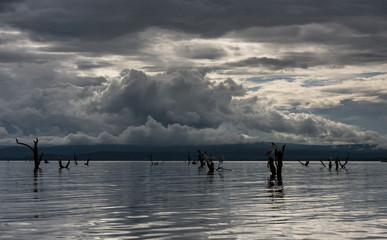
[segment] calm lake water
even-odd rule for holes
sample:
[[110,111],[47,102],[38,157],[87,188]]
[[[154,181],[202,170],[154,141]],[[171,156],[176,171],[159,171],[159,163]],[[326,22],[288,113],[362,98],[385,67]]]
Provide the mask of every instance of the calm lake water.
[[308,168],[296,162],[285,162],[283,172],[283,186],[268,182],[269,172],[265,162],[226,162],[222,165],[232,171],[208,175],[206,170],[200,172],[197,166],[188,166],[182,162],[165,162],[161,165],[150,166],[148,162],[91,162],[89,167],[82,162],[77,166],[71,163],[70,168],[59,170],[57,162],[41,165],[42,171],[34,175],[32,162],[0,162],[0,239],[179,239],[378,239],[387,238],[387,163],[375,162],[348,162],[347,169],[333,170],[329,171],[318,162],[311,162]]

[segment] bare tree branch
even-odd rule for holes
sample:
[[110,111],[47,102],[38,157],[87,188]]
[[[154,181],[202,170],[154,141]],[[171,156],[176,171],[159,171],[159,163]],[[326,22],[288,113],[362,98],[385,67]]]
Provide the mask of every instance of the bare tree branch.
[[27,147],[32,151],[34,151],[32,147],[29,145],[18,141],[17,137],[16,139],[16,143],[22,145],[26,146]]

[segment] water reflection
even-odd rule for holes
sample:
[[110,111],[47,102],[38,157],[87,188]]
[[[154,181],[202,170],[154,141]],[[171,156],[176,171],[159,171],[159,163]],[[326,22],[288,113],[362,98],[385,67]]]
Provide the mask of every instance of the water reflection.
[[207,182],[209,183],[213,183],[214,181],[214,172],[212,172],[208,171],[207,174]]
[[270,177],[267,184],[268,192],[272,194],[270,196],[274,198],[283,198],[285,194],[284,195],[284,190],[283,185],[282,178],[278,178],[274,177],[275,178]]
[[273,209],[283,209],[284,207],[284,198],[285,194],[283,184],[282,177],[274,176],[271,175],[268,179],[267,182],[267,187],[271,204],[274,204],[270,207]]
[[44,167],[44,175],[41,170],[33,173],[33,193],[31,189],[31,164],[21,162],[18,166],[0,162],[0,239],[37,239],[41,240],[58,238],[73,239],[128,239],[132,238],[143,239],[151,238],[164,239],[302,239],[325,239],[382,238],[386,235],[385,226],[387,211],[385,204],[387,192],[385,188],[387,165],[372,165],[351,163],[348,172],[341,169],[337,175],[335,169],[323,171],[312,164],[307,168],[299,167],[299,163],[285,165],[283,175],[284,179],[268,178],[268,172],[265,163],[229,163],[234,171],[206,175],[207,171],[198,171],[197,166],[188,167],[183,163],[173,163],[167,162],[161,166],[151,168],[147,163],[107,162],[97,162],[90,168],[83,165],[73,166],[70,171],[64,170],[58,174],[58,167],[55,163]]
[[[34,193],[41,191],[41,189],[39,189],[39,178],[42,178],[42,169],[38,168],[40,169],[34,169],[33,186],[33,192],[36,192]],[[37,194],[34,199],[37,199],[38,198]]]
[[71,170],[68,168],[60,168],[58,169],[59,177],[60,175],[61,177],[63,172],[61,171],[65,171],[69,172]]

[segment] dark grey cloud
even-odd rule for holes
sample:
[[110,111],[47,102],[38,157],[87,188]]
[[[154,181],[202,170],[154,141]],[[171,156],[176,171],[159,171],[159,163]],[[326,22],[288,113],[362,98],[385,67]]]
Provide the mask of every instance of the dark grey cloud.
[[41,47],[41,51],[57,53],[71,53],[76,52],[89,57],[105,55],[106,54],[128,55],[145,54],[141,50],[146,47],[149,42],[151,42],[151,39],[145,39],[134,32],[129,34],[122,34],[122,36],[115,37],[103,39],[83,39],[82,37],[74,36],[74,38],[61,38],[53,39],[50,37],[47,39],[35,39],[31,36],[33,40],[42,41],[46,41],[51,43],[51,46]]
[[5,86],[0,88],[0,97],[7,101],[11,102],[16,99],[23,97],[29,94],[32,89],[37,88],[45,89],[57,84],[60,77],[54,70],[58,67],[56,62],[51,62],[36,63],[24,62],[13,62],[9,64],[0,65],[0,82],[1,86]]
[[263,58],[252,57],[254,58],[250,58],[243,60],[235,62],[231,62],[224,65],[231,67],[262,67],[276,70],[280,69],[289,68],[308,68],[308,64],[306,61],[302,62],[300,62],[292,60],[284,60],[272,58],[262,57]]
[[314,109],[313,112],[317,114],[325,116],[330,119],[341,122],[346,122],[360,127],[364,129],[367,129],[375,131],[381,134],[387,134],[387,129],[385,128],[385,124],[387,121],[387,114],[386,110],[387,94],[378,96],[383,102],[357,101],[349,99],[341,101],[340,105],[335,106],[330,108],[320,109]]
[[187,58],[200,59],[216,59],[221,58],[227,56],[227,54],[225,50],[216,46],[208,44],[198,44],[194,45],[186,45],[180,46],[175,50],[177,54],[177,55],[182,56]]
[[48,57],[48,56],[41,55],[30,53],[19,51],[21,52],[16,51],[4,50],[0,50],[0,62],[3,63],[15,63],[30,62],[39,64],[40,63],[45,63],[53,59],[53,57],[52,56]]
[[70,79],[67,79],[66,83],[60,85],[61,88],[74,87],[78,88],[77,89],[77,93],[79,93],[81,98],[88,97],[92,94],[92,91],[100,91],[106,88],[105,84],[106,85],[107,85],[109,81],[107,78],[103,77],[74,77]]
[[101,128],[100,122],[93,119],[89,121],[93,116],[86,116],[84,106],[95,93],[104,89],[107,79],[100,77],[78,77],[71,74],[60,72],[60,67],[57,62],[49,62],[37,64],[26,62],[4,65],[0,65],[0,83],[2,87],[0,89],[0,126],[4,128],[10,135],[19,136],[26,136],[30,135],[41,136],[62,136],[73,132],[82,131],[91,133],[97,131]]
[[[289,45],[288,49],[301,44],[313,44],[328,49],[324,52],[313,53],[309,51],[295,52],[290,51],[280,58],[261,56],[231,63],[228,67],[251,66],[257,65],[273,70],[279,70],[285,68],[303,68],[324,65],[341,66],[354,64],[359,65],[386,62],[387,48],[385,40],[387,25],[387,3],[381,0],[361,1],[324,1],[324,3],[307,1],[260,1],[244,0],[240,1],[168,0],[164,1],[146,0],[125,1],[119,0],[106,2],[102,0],[86,1],[35,1],[2,1],[0,16],[1,27],[22,31],[26,39],[51,44],[40,48],[41,52],[54,53],[78,53],[84,56],[101,56],[105,54],[114,54],[133,57],[146,63],[143,68],[153,71],[164,71],[171,66],[160,55],[156,56],[147,51],[147,47],[156,43],[155,33],[148,35],[142,35],[147,29],[162,29],[178,33],[195,34],[199,37],[210,38],[225,36],[249,42]],[[175,48],[175,54],[188,59],[203,59],[214,60],[227,57],[227,51],[221,47],[202,44],[180,45]],[[43,61],[50,60],[48,56],[35,57],[32,53],[19,53],[17,49],[10,55],[4,50],[2,61]],[[99,65],[90,65],[80,64],[79,69],[98,67]],[[5,37],[0,35],[0,41],[12,41],[12,36]],[[223,70],[223,66],[210,66],[214,70]],[[177,67],[187,66],[193,63],[187,62]],[[178,38],[184,38],[184,35],[171,34]]]
[[[262,86],[269,81],[282,81],[286,84],[303,81],[300,87],[312,88],[325,85],[331,76],[325,76],[328,67],[343,68],[342,75],[359,66],[366,67],[363,72],[367,72],[369,66],[386,63],[387,2],[382,0],[306,1],[255,1],[153,0],[115,1],[95,0],[77,1],[73,0],[41,1],[26,0],[22,1],[0,1],[0,136],[5,137],[38,135],[47,137],[58,136],[66,142],[90,142],[139,143],[182,142],[199,142],[205,138],[207,142],[249,141],[242,134],[262,134],[290,140],[308,142],[361,142],[380,141],[381,137],[371,130],[380,131],[384,125],[380,121],[372,122],[372,109],[381,113],[373,115],[384,121],[385,92],[371,89],[361,90],[348,87],[334,88],[340,82],[340,78],[329,87],[319,91],[331,95],[353,95],[362,99],[352,100],[345,97],[340,99],[342,105],[323,110],[320,105],[304,109],[306,101],[289,98],[284,107],[277,104],[281,99],[270,100],[267,92],[262,96]],[[237,83],[239,79],[228,79],[232,75],[240,75],[247,79],[246,83],[254,93]],[[126,67],[144,70],[125,70],[116,78],[112,72]],[[224,127],[232,125],[234,133],[221,131]],[[381,64],[371,71],[383,71]],[[376,127],[365,127],[374,122]],[[213,79],[208,78],[212,74],[217,76]],[[148,72],[159,73],[151,76]],[[345,69],[348,64],[353,69]]]
[[25,0],[4,0],[0,2],[0,12],[5,11],[10,11],[14,10],[14,6],[19,3],[23,2]]
[[[125,69],[117,79],[93,78],[80,78],[64,82],[52,82],[50,86],[43,88],[36,86],[25,92],[24,96],[14,98],[13,101],[1,102],[0,113],[0,133],[4,138],[18,136],[41,136],[48,141],[62,143],[102,143],[161,144],[207,144],[257,141],[257,137],[250,139],[245,136],[253,132],[260,132],[291,141],[300,142],[345,142],[358,143],[381,142],[381,137],[375,132],[361,129],[356,126],[333,121],[320,115],[282,111],[261,103],[258,97],[246,98],[247,89],[230,79],[215,83],[206,78],[200,71],[186,70],[176,70],[154,76],[150,76],[141,71]],[[234,131],[221,130],[224,123],[235,127]]]
[[75,64],[77,64],[77,68],[81,70],[85,70],[97,68],[102,68],[110,66],[114,65],[113,64],[109,62],[103,61],[98,61],[100,62],[94,61],[79,61]]
[[[75,127],[80,123],[76,116],[68,114],[68,111],[74,107],[69,108],[69,101],[65,101],[66,97],[73,97],[64,89],[49,89],[41,90],[36,88],[31,90],[30,94],[14,101],[2,107],[1,118],[2,123],[10,134],[19,132],[24,135],[39,135],[43,133],[49,135],[62,135],[76,129]],[[70,91],[73,92],[74,88]]]
[[[344,22],[333,22],[329,21],[322,23],[308,23],[306,22],[302,25],[285,25],[274,27],[254,27],[247,29],[242,29],[229,36],[251,42],[260,42],[270,44],[279,44],[279,46],[288,46],[290,52],[284,53],[284,58],[290,59],[307,60],[310,66],[319,65],[345,65],[369,63],[380,63],[386,60],[385,56],[387,52],[387,48],[383,40],[386,35],[387,22],[387,18],[376,18],[372,21],[367,19],[369,25],[384,26],[370,31],[363,29],[356,29],[354,24],[347,24],[348,20]],[[303,51],[292,52],[291,48],[296,48],[303,45],[305,46],[314,46],[315,49],[326,49],[326,51],[314,53],[309,51]],[[362,17],[357,16],[353,16],[353,22],[361,21]]]
[[256,99],[245,99],[241,101],[233,102],[233,108],[239,114],[235,114],[235,124],[239,130],[246,133],[253,129],[265,133],[271,134],[270,140],[276,135],[278,139],[282,139],[285,141],[311,143],[309,142],[330,143],[337,142],[366,143],[379,142],[383,141],[376,131],[363,130],[355,125],[349,124],[344,124],[338,121],[333,121],[320,115],[304,113],[296,113],[285,111],[274,111],[264,107],[251,109],[246,107],[246,103],[260,106]]
[[[325,32],[312,27],[307,33],[300,31],[299,25],[315,23],[329,23],[334,22],[339,26],[344,26],[359,34],[371,34],[384,33],[386,17],[387,2],[381,0],[361,1],[326,1],[322,2],[300,1],[260,1],[244,0],[236,2],[231,0],[223,1],[199,1],[173,0],[159,1],[149,0],[125,1],[121,0],[113,1],[82,1],[65,0],[61,1],[25,1],[18,4],[10,3],[16,8],[6,12],[7,3],[2,4],[4,10],[0,17],[3,24],[27,31],[38,39],[54,38],[63,41],[67,38],[72,39],[83,39],[89,41],[103,41],[107,39],[114,39],[129,33],[139,32],[151,26],[198,34],[205,37],[213,37],[220,36],[230,31],[245,29],[251,27],[263,27],[272,31],[270,27],[290,26],[295,29],[282,32],[271,32],[275,37],[284,41],[293,35],[314,41],[322,41],[326,36],[330,36],[328,40],[335,41],[335,34]],[[266,32],[261,37],[270,36],[270,33]],[[282,39],[281,36],[288,36]]]
[[37,86],[33,87],[23,96],[2,104],[0,111],[1,134],[5,137],[16,136],[42,136],[44,140],[52,136],[57,139],[62,138],[58,143],[83,143],[87,144],[107,142],[114,143],[152,144],[175,143],[175,144],[232,142],[236,139],[243,141],[243,137],[239,139],[231,134],[220,131],[214,131],[226,120],[232,118],[233,112],[230,106],[233,96],[244,96],[246,89],[229,78],[217,84],[208,80],[199,72],[183,70],[170,72],[156,76],[149,76],[140,71],[126,69],[122,72],[119,78],[109,84],[107,79],[101,78],[81,78],[70,80],[65,84],[53,82],[51,86],[42,89]]
[[103,93],[100,99],[95,103],[91,104],[97,108],[90,107],[96,111],[116,116],[117,124],[122,125],[126,124],[135,125],[144,123],[149,116],[164,125],[178,123],[185,125],[192,126],[196,128],[217,127],[222,123],[227,115],[231,114],[230,105],[233,96],[242,96],[246,93],[246,89],[242,86],[237,84],[232,80],[228,79],[218,84],[213,83],[205,79],[201,72],[194,71],[180,70],[152,77],[148,76],[142,72],[134,70],[124,70],[121,74],[121,80],[111,84]]
[[333,121],[320,115],[282,111],[271,109],[270,105],[261,105],[258,97],[237,99],[231,97],[236,96],[245,96],[247,90],[230,79],[217,84],[210,83],[197,71],[176,71],[154,77],[150,77],[141,72],[133,70],[127,70],[121,73],[122,85],[111,86],[104,94],[96,105],[101,107],[98,112],[117,115],[122,117],[121,122],[113,124],[117,126],[122,125],[122,129],[130,125],[126,131],[139,134],[138,138],[150,140],[147,136],[155,136],[148,124],[165,133],[165,136],[177,136],[174,130],[179,129],[188,134],[187,128],[200,129],[218,129],[222,123],[228,123],[234,126],[242,133],[247,134],[251,131],[256,131],[290,137],[293,136],[293,141],[311,142],[350,142],[355,143],[380,141],[378,134],[373,131],[365,131],[354,125],[348,125],[338,121]]

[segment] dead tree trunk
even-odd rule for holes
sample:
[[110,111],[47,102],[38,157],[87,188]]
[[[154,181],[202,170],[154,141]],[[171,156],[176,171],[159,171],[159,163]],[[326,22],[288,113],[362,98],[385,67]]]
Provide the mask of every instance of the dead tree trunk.
[[304,163],[299,160],[297,161],[301,163],[299,164],[303,164],[301,165],[308,167],[309,163],[309,160],[308,160]]
[[332,157],[329,157],[328,160],[328,166],[330,170],[332,167]]
[[275,159],[277,167],[277,177],[282,177],[282,173],[283,159],[284,152],[286,145],[285,143],[282,147],[282,150],[280,150],[276,149],[275,152]]
[[[268,150],[265,154],[265,156],[269,156],[268,159],[268,166],[270,170],[271,174],[271,177],[277,176],[278,179],[282,178],[283,157],[286,145],[285,143],[282,147],[282,150],[279,150],[278,146],[274,143],[272,143],[273,150]],[[275,159],[273,159],[270,155],[274,152],[275,154]],[[275,165],[274,163],[275,161]]]
[[65,167],[62,163],[62,161],[59,161],[59,165],[60,169],[67,168],[69,167],[70,161],[69,159]]
[[270,155],[268,158],[268,163],[267,163],[271,173],[271,177],[274,178],[277,173],[275,163],[274,165],[274,160]]
[[214,163],[212,158],[208,158],[206,164],[207,162],[207,166],[209,170],[209,173],[213,173],[214,171]]
[[60,169],[67,168],[68,168],[69,164],[70,164],[70,160],[69,159],[65,167],[62,163],[62,155],[59,155],[58,160],[58,162]]
[[41,159],[39,156],[38,149],[37,144],[38,146],[38,139],[37,137],[34,141],[33,139],[34,145],[34,147],[31,146],[27,144],[20,142],[16,137],[16,143],[27,147],[33,152],[34,156],[34,170],[38,170],[40,165]]
[[335,160],[335,166],[336,172],[339,168],[339,156],[338,154]]
[[324,161],[320,160],[321,164],[325,167],[327,166],[322,162]]
[[345,168],[345,166],[348,162],[350,155],[351,154],[348,154],[344,164],[341,164],[340,160],[339,163],[341,167],[341,168]]

